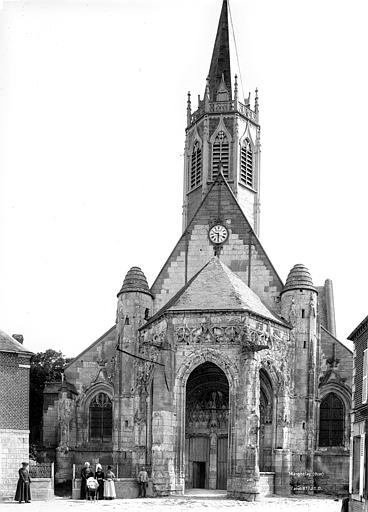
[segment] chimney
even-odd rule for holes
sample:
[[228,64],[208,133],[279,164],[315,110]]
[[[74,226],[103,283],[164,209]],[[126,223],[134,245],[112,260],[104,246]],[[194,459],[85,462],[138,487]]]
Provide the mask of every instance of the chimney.
[[23,335],[19,334],[13,334],[12,337],[21,344],[23,344],[24,339]]

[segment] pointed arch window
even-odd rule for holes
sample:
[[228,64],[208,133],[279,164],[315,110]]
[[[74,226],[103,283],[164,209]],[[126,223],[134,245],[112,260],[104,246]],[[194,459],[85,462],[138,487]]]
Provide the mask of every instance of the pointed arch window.
[[252,146],[250,141],[247,137],[241,146],[240,155],[240,181],[245,185],[250,187],[254,187],[253,158],[253,153]]
[[194,144],[191,157],[190,175],[189,184],[189,188],[190,190],[196,187],[201,183],[202,179],[202,149],[198,140]]
[[217,177],[219,169],[219,164],[221,160],[224,176],[227,180],[229,177],[229,141],[224,131],[219,131],[213,143],[212,148],[212,178],[213,180]]
[[109,397],[104,393],[98,393],[91,402],[89,408],[89,426],[90,440],[105,442],[112,442],[112,403]]
[[343,446],[344,426],[344,405],[342,400],[334,393],[329,393],[322,401],[320,407],[320,417],[319,440],[319,446],[325,447],[338,446]]

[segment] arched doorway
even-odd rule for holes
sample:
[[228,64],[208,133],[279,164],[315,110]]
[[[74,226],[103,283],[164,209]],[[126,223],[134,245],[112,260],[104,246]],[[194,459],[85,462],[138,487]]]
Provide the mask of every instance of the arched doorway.
[[209,362],[205,362],[194,369],[188,379],[186,386],[186,418],[185,422],[186,476],[186,488],[227,489],[227,463],[228,441],[229,409],[229,384],[225,374],[216,364]]

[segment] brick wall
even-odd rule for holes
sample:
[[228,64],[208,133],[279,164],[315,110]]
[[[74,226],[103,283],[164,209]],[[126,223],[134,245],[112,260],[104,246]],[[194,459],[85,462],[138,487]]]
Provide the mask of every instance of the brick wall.
[[[363,355],[364,351],[367,347],[367,343],[368,331],[364,331],[355,341],[355,353],[354,362],[355,374],[355,378],[354,407],[356,408],[362,405],[362,391],[363,369]],[[355,420],[360,422],[360,419],[356,416]]]
[[11,353],[4,353],[0,352],[0,359],[0,428],[5,429],[28,430],[29,426],[29,371],[30,358]]

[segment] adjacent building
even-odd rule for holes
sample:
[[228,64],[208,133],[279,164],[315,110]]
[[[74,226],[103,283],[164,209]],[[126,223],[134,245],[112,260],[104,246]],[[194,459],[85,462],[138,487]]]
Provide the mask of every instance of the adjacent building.
[[17,339],[0,330],[0,483],[0,501],[11,497],[14,498],[15,490],[18,479],[18,470],[22,462],[29,460],[29,415],[30,361],[32,353],[23,346],[23,336],[15,335]]
[[[204,74],[204,93],[194,111],[188,94],[185,143],[183,193],[183,233],[150,288],[141,268],[130,268],[118,294],[116,323],[72,361],[65,369],[65,383],[57,390],[54,384],[45,388],[44,445],[56,454],[56,473],[62,479],[71,479],[71,465],[85,462],[119,465],[119,476],[133,479],[142,465],[149,466],[153,491],[158,495],[179,494],[190,488],[226,489],[229,496],[251,500],[263,493],[320,492],[344,493],[348,491],[352,352],[336,339],[332,281],[328,279],[320,287],[314,284],[309,270],[302,264],[293,265],[284,284],[260,242],[260,155],[261,139],[258,91],[252,102],[241,94],[232,59],[228,3],[224,0],[208,74]],[[293,239],[283,232],[284,253]],[[157,245],[162,235],[164,229],[157,231]]]
[[352,512],[368,510],[368,477],[366,469],[368,460],[367,457],[368,452],[366,438],[368,414],[368,377],[367,373],[368,341],[368,315],[354,330],[348,338],[354,343],[354,355],[352,407],[351,457],[350,470],[350,482],[351,508]]

